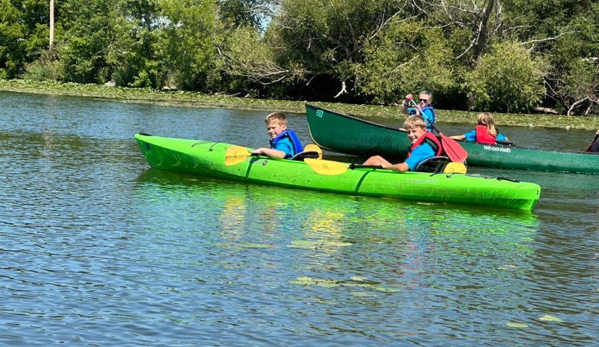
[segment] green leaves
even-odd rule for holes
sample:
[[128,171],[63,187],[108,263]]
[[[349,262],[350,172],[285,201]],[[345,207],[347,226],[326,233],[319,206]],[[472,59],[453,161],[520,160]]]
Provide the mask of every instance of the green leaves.
[[523,112],[530,109],[541,100],[544,94],[543,82],[544,66],[542,62],[532,59],[530,53],[520,44],[513,42],[506,42],[492,45],[491,49],[483,56],[479,64],[469,73],[465,77],[466,81],[465,88],[472,103],[473,108],[481,110],[496,110],[504,112]]

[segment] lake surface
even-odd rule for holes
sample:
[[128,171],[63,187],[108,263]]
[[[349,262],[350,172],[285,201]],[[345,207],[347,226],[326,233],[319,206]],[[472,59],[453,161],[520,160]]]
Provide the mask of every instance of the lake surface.
[[[0,159],[2,163],[0,203],[0,345],[138,346],[597,346],[599,331],[599,176],[513,171],[468,169],[477,172],[536,182],[542,185],[542,198],[533,212],[357,197],[243,184],[149,169],[132,135],[139,130],[156,135],[228,142],[253,147],[267,145],[263,112],[184,108],[118,103],[82,98],[0,93]],[[514,143],[568,150],[584,149],[594,136],[585,130],[500,128]],[[309,135],[304,115],[288,115],[290,124],[307,143]],[[471,126],[439,124],[445,135],[463,133]],[[374,120],[400,125],[401,120]]]

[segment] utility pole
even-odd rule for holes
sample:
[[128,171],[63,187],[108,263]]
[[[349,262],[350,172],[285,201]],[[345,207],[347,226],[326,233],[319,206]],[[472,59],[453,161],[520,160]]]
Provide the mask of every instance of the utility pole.
[[52,48],[54,39],[54,0],[50,0],[50,26],[49,41],[49,45],[50,49]]

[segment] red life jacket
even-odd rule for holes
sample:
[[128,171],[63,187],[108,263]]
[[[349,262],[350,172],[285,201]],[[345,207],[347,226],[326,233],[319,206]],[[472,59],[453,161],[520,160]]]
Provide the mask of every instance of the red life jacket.
[[432,148],[435,153],[436,157],[442,155],[443,149],[441,144],[438,138],[430,132],[428,130],[424,135],[419,138],[410,148],[408,152],[407,158],[409,158],[413,150],[424,142],[428,143]]
[[492,136],[488,133],[487,127],[483,125],[478,125],[475,127],[476,135],[476,142],[484,144],[496,144],[496,137]]

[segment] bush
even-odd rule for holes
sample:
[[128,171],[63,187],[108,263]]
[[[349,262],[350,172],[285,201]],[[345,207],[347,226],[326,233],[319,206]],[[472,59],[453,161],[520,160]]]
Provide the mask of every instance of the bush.
[[529,52],[520,44],[511,42],[505,42],[492,45],[490,50],[484,55],[475,69],[465,76],[466,84],[465,86],[472,108],[479,110],[495,111],[512,113],[517,112],[525,112],[531,109],[540,102],[545,93],[543,77],[544,62],[532,60]]

